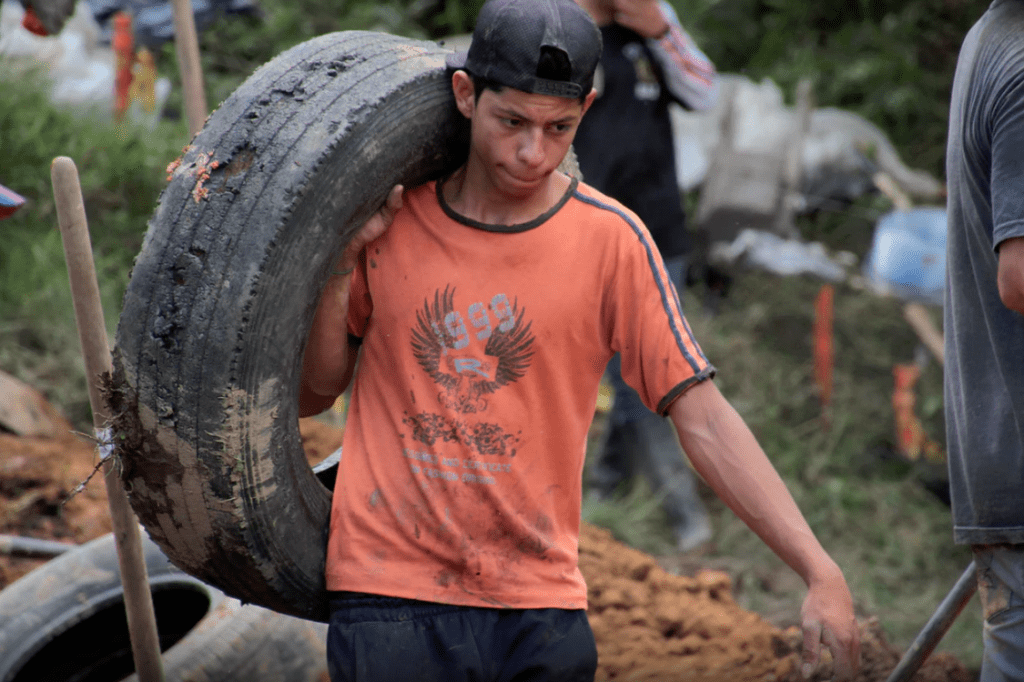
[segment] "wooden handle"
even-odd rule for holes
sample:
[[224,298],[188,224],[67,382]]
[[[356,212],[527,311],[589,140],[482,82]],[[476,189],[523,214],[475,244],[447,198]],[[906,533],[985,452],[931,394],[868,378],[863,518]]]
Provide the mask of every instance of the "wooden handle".
[[59,223],[70,281],[74,309],[88,382],[89,396],[96,425],[102,426],[109,417],[96,378],[111,369],[111,361],[88,229],[77,169],[73,161],[66,157],[59,157],[53,161],[51,172]]
[[912,202],[908,194],[902,190],[892,177],[883,172],[876,172],[872,178],[875,185],[882,193],[886,195],[897,209],[906,211],[912,209]]
[[[99,386],[100,376],[110,372],[112,366],[80,184],[76,166],[69,157],[57,157],[52,163],[51,176],[57,208],[58,218],[69,274],[73,302],[88,384],[90,401],[98,433],[108,425],[109,414]],[[140,530],[119,478],[111,470],[111,460],[107,459],[104,465],[113,532],[118,554],[130,638],[136,669],[142,682],[163,682],[163,673],[155,615],[142,548]]]
[[175,48],[183,83],[183,91],[189,134],[194,137],[204,125],[207,115],[207,108],[197,35],[193,10],[190,0],[173,0],[173,19]]
[[925,307],[918,303],[909,303],[904,306],[904,316],[920,339],[930,350],[940,364],[944,364],[944,337],[942,333],[933,322],[930,315]]

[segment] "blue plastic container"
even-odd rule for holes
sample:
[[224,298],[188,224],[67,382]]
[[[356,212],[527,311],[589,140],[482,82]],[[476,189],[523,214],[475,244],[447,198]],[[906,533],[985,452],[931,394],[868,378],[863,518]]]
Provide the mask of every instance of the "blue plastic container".
[[942,207],[926,207],[888,213],[878,220],[872,246],[864,261],[864,275],[873,288],[881,293],[891,294],[903,299],[942,305],[945,280],[947,219],[946,210]]

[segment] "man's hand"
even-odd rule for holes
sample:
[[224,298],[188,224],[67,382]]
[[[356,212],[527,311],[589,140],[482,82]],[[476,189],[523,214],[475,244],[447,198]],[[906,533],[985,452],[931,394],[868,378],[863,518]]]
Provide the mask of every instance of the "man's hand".
[[801,610],[803,637],[802,674],[805,679],[809,679],[819,662],[822,642],[832,653],[834,678],[841,682],[851,680],[860,665],[860,648],[858,627],[853,613],[852,596],[840,571],[837,567],[834,574],[811,583]]
[[397,212],[402,206],[402,196],[404,189],[401,185],[395,185],[389,194],[384,205],[370,217],[353,237],[347,246],[337,265],[338,269],[343,272],[354,270],[357,263],[359,255],[367,244],[383,234],[392,222]]
[[669,25],[668,21],[659,7],[658,0],[614,0],[614,22],[630,29],[646,38],[657,38],[662,36],[668,31]]

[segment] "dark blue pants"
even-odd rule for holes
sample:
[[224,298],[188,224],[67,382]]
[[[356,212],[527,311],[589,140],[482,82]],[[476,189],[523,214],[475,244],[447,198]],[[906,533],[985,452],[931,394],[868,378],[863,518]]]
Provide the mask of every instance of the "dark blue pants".
[[597,653],[593,634],[584,610],[542,609],[501,609],[466,607],[355,593],[333,593],[327,640],[328,668],[332,682],[547,682],[593,682],[596,673]]

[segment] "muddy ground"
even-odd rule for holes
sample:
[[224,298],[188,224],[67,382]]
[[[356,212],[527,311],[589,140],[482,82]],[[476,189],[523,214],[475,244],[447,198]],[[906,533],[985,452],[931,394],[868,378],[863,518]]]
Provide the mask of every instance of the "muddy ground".
[[[685,561],[687,575],[678,575],[665,568],[681,565],[677,557],[653,557],[616,542],[607,531],[584,524],[581,540],[580,567],[588,583],[590,595],[589,613],[599,650],[599,680],[620,680],[680,682],[694,680],[783,682],[798,680],[800,635],[796,628],[781,628],[737,606],[729,574]],[[67,427],[52,438],[24,438],[0,431],[0,533],[81,543],[110,531],[105,485],[99,473],[77,495],[70,494],[95,471],[96,452],[93,444]],[[856,682],[884,682],[903,653],[888,643],[873,618],[862,621],[862,667]],[[304,446],[312,463],[320,460],[340,446],[341,431],[321,422],[305,419],[301,424]],[[969,682],[973,679],[964,666],[948,654],[935,654],[915,677],[915,682]],[[44,561],[0,555],[0,590]],[[815,681],[831,679],[830,663],[826,659],[812,677]]]

